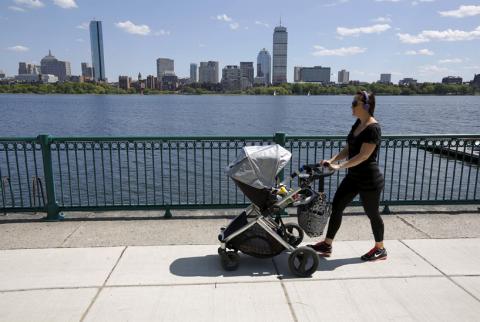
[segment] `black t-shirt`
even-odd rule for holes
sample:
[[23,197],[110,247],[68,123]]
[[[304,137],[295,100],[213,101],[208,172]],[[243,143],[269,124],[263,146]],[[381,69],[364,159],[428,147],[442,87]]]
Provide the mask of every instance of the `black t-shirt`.
[[348,174],[352,177],[363,181],[367,186],[378,185],[382,182],[383,184],[383,177],[379,169],[377,161],[377,155],[381,140],[381,126],[377,123],[370,124],[365,128],[356,136],[353,134],[355,130],[360,124],[360,120],[358,118],[352,127],[350,132],[347,138],[349,159],[350,159],[359,154],[363,143],[370,143],[376,145],[375,149],[369,157],[368,159],[357,165],[348,169]]

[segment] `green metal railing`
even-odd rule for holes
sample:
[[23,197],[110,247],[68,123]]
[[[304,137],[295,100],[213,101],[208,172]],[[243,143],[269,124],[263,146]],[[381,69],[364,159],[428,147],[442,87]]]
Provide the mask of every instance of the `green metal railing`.
[[[59,219],[63,211],[130,210],[166,209],[168,215],[171,209],[229,208],[244,207],[248,202],[232,181],[224,175],[224,168],[237,157],[243,146],[279,143],[292,152],[292,160],[285,171],[290,172],[302,165],[329,158],[340,151],[345,144],[345,136],[289,136],[278,132],[274,136],[224,137],[54,137],[42,134],[36,138],[0,138],[0,209],[4,212],[46,212],[49,220]],[[480,145],[480,135],[457,135],[431,135],[383,136],[378,158],[386,182],[381,201],[381,205],[424,204],[480,204],[478,149]],[[339,171],[325,182],[325,191],[332,198],[336,188],[345,175],[346,171]]]

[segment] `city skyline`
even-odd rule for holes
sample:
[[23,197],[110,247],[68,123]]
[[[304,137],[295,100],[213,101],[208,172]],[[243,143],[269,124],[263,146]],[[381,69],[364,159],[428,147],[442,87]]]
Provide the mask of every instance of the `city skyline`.
[[[288,28],[288,43],[287,80],[293,83],[293,66],[327,66],[331,68],[333,81],[337,81],[337,72],[343,69],[350,71],[350,80],[378,81],[380,73],[390,73],[394,83],[403,78],[410,77],[423,81],[439,82],[445,76],[459,76],[469,81],[480,72],[479,62],[476,53],[480,51],[480,27],[478,21],[480,6],[460,1],[402,1],[368,0],[355,2],[346,0],[319,1],[303,1],[275,6],[273,1],[232,3],[209,1],[208,5],[195,3],[183,4],[158,4],[152,1],[139,1],[135,4],[121,4],[112,9],[111,1],[96,2],[91,0],[66,1],[77,5],[69,8],[58,7],[50,1],[26,1],[8,0],[1,5],[0,26],[10,27],[11,32],[0,35],[0,69],[11,75],[17,74],[18,62],[38,63],[50,48],[60,60],[71,62],[73,75],[81,75],[80,62],[91,62],[88,29],[88,22],[94,18],[103,22],[103,35],[107,77],[111,82],[121,75],[155,75],[155,60],[159,57],[168,57],[175,60],[176,74],[180,77],[188,77],[190,64],[205,61],[218,61],[220,66],[235,65],[242,61],[256,62],[257,53],[264,47],[271,53],[273,28],[278,25],[281,16],[283,25]],[[43,3],[41,7],[28,6],[28,3]],[[265,17],[257,12],[269,12]],[[43,28],[31,28],[35,25]]]

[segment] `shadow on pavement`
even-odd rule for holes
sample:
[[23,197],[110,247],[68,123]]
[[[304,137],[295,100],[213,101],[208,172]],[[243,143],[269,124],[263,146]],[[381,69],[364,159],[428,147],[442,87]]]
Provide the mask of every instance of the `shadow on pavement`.
[[194,257],[179,258],[172,262],[170,266],[170,271],[173,275],[188,277],[196,276],[217,277],[222,276],[226,277],[233,276],[246,276],[255,277],[276,276],[277,273],[271,259],[259,259],[241,255],[239,268],[234,271],[226,271],[221,267],[219,255],[214,255],[210,255]]

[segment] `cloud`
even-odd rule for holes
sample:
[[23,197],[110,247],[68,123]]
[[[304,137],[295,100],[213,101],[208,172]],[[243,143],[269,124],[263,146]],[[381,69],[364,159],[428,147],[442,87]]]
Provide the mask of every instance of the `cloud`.
[[414,6],[418,5],[420,3],[433,2],[436,0],[418,0],[416,1],[412,1],[411,5],[412,4]]
[[334,49],[327,49],[324,47],[318,45],[314,45],[315,50],[312,54],[312,55],[317,56],[348,56],[363,53],[367,50],[366,48],[354,47],[345,47]]
[[85,29],[85,30],[89,28],[89,26],[88,22],[82,22],[80,25],[76,26],[76,28],[81,29]]
[[133,34],[145,36],[150,34],[151,30],[149,26],[145,25],[136,25],[132,22],[128,20],[126,20],[128,21],[115,23],[115,26],[123,30],[128,33]]
[[264,27],[268,28],[271,26],[267,23],[259,21],[255,21],[255,24],[258,25],[264,26]]
[[167,36],[171,34],[171,32],[167,30],[161,29],[160,30],[155,32],[154,35],[157,36]]
[[463,62],[462,59],[456,58],[452,58],[454,59],[446,59],[438,60],[438,63],[442,64],[457,63],[461,63]]
[[434,55],[434,52],[433,52],[428,49],[421,49],[417,51],[413,50],[411,50],[404,53],[407,55],[425,55],[430,56]]
[[325,7],[332,7],[342,4],[347,3],[350,1],[348,0],[337,0],[336,2],[330,3],[323,5]]
[[54,4],[60,7],[65,9],[78,8],[77,4],[76,4],[75,0],[54,0]]
[[480,38],[480,26],[473,31],[469,31],[455,30],[449,29],[442,31],[430,30],[426,30],[417,35],[404,34],[398,33],[397,35],[402,43],[415,44],[428,42],[432,40],[445,41],[463,41],[476,39]]
[[426,65],[424,66],[420,66],[419,69],[419,73],[422,74],[432,74],[441,73],[445,73],[451,71],[447,68],[441,67],[439,67],[435,65]]
[[13,11],[21,12],[25,12],[26,10],[20,7],[14,6],[10,6],[7,8]]
[[234,23],[230,23],[229,26],[232,30],[236,30],[238,29],[240,25],[236,22],[232,22]]
[[38,0],[14,0],[14,2],[18,5],[30,8],[40,8],[45,6],[45,5],[42,1]]
[[21,45],[15,45],[17,46],[8,47],[7,49],[11,51],[18,52],[25,52],[29,50],[29,48]]
[[337,33],[342,36],[354,36],[358,35],[362,33],[368,34],[375,33],[380,33],[385,31],[391,28],[390,25],[386,24],[377,24],[375,25],[366,27],[350,28],[341,27],[337,27]]
[[478,15],[480,15],[480,5],[477,6],[473,5],[461,5],[458,9],[449,11],[441,11],[438,13],[442,16],[447,17],[451,17],[460,18]]
[[220,14],[222,15],[217,15],[216,18],[218,20],[228,22],[232,21],[232,18],[227,16],[226,14]]
[[384,23],[391,22],[391,18],[387,16],[388,17],[379,17],[371,20],[374,22],[380,23]]

